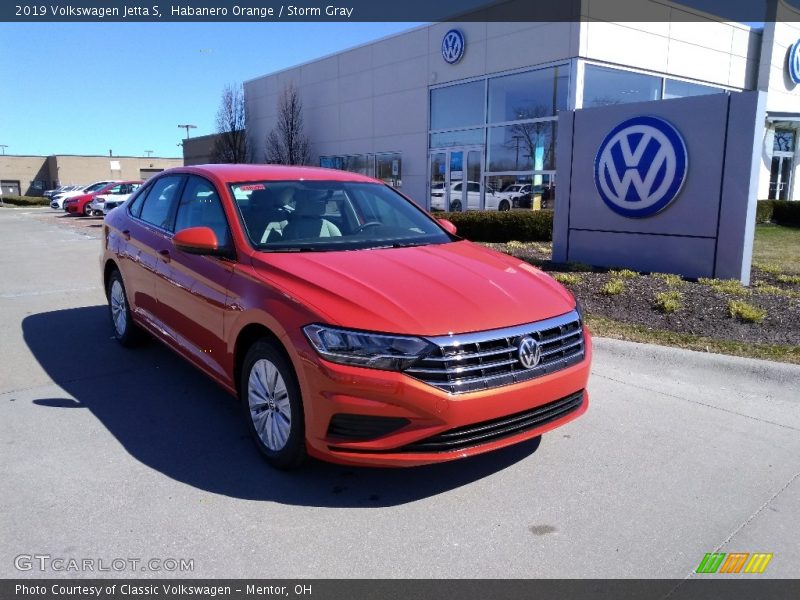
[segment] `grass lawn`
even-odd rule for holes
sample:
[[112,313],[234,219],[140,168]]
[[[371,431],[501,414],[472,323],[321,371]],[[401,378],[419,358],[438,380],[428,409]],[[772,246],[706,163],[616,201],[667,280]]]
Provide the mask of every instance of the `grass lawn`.
[[754,265],[776,265],[783,273],[800,273],[800,228],[792,228],[769,224],[758,224],[756,228],[754,245],[753,260]]

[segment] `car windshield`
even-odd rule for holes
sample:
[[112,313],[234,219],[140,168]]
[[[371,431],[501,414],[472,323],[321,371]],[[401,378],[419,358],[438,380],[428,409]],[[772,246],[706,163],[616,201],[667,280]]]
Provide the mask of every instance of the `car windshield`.
[[387,186],[376,183],[325,181],[268,181],[231,184],[231,190],[246,232],[254,248],[263,251],[283,252],[302,251],[331,251],[376,248],[392,248],[447,243],[454,239],[420,209]]

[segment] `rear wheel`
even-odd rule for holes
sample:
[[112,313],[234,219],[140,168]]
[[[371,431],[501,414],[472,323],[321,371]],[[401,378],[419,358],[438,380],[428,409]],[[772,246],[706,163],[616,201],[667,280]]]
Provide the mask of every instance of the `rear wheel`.
[[93,213],[91,208],[90,203],[84,204],[84,208],[83,212],[85,216],[92,216]]
[[272,466],[281,469],[291,469],[299,467],[306,460],[304,417],[301,395],[294,371],[288,359],[266,338],[255,343],[246,354],[243,365],[240,384],[240,397],[248,428],[257,447]]
[[121,345],[128,347],[133,346],[140,341],[143,336],[143,332],[132,320],[126,291],[119,271],[115,270],[109,278],[106,291],[109,305],[109,310],[114,336]]
[[461,202],[459,201],[455,201],[450,204],[450,212],[460,212],[461,210]]
[[504,201],[501,201],[498,207],[499,212],[500,211],[506,211],[510,210],[510,203],[506,200],[502,200]]

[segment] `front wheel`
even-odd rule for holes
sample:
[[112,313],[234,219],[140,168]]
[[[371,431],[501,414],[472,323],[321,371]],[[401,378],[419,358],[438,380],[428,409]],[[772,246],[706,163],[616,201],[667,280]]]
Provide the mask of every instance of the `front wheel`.
[[500,211],[506,211],[510,210],[510,205],[508,201],[506,200],[502,200],[504,201],[501,201],[498,207],[499,212]]
[[142,331],[132,320],[126,291],[120,272],[115,269],[109,278],[106,291],[109,307],[109,312],[115,337],[120,344],[127,347],[133,346],[143,338]]
[[86,217],[92,216],[93,212],[91,208],[90,204],[87,203],[84,207],[84,216],[88,216]]
[[245,356],[240,383],[240,397],[248,428],[257,447],[271,465],[279,469],[291,469],[299,467],[306,460],[304,417],[300,391],[295,374],[287,358],[268,339],[262,339],[253,345]]

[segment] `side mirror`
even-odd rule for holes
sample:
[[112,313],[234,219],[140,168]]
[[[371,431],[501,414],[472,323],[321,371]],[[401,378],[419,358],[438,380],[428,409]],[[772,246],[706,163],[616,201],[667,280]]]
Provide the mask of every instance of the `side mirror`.
[[227,254],[226,249],[219,247],[217,238],[214,232],[211,228],[203,226],[197,226],[184,229],[176,233],[173,238],[173,243],[176,248],[182,251],[190,254],[207,255],[218,255]]
[[446,219],[441,218],[437,219],[438,223],[448,232],[453,235],[456,235],[457,227],[450,221]]

